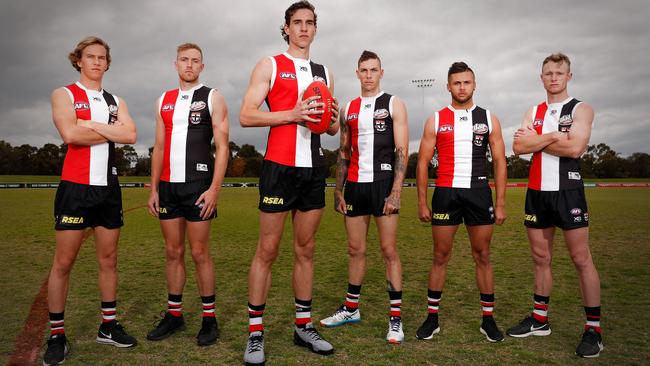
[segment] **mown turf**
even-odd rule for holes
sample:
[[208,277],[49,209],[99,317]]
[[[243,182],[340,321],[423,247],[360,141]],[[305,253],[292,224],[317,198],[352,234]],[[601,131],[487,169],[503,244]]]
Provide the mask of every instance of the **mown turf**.
[[[379,253],[374,223],[369,234],[368,271],[361,298],[362,323],[320,331],[338,349],[332,357],[321,357],[294,346],[291,340],[293,315],[291,230],[288,221],[280,256],[274,267],[273,282],[265,313],[267,361],[269,365],[300,364],[436,364],[440,365],[567,364],[646,364],[650,356],[646,325],[650,320],[650,303],[647,292],[650,281],[650,189],[587,189],[590,214],[592,253],[601,276],[605,350],[597,360],[578,360],[573,354],[584,320],[576,274],[561,238],[557,233],[554,266],[555,283],[551,299],[550,313],[553,335],[529,339],[508,339],[500,344],[489,344],[478,331],[480,315],[473,265],[465,229],[459,229],[441,305],[441,333],[431,341],[417,341],[413,334],[426,315],[426,282],[431,259],[430,227],[416,220],[415,188],[404,189],[398,241],[404,270],[404,295],[403,308],[406,342],[400,346],[389,346],[384,342],[388,312],[383,263]],[[157,221],[142,208],[127,212],[120,244],[118,314],[126,329],[139,338],[140,344],[134,349],[116,349],[94,343],[99,319],[99,307],[93,239],[85,242],[73,271],[66,316],[66,331],[72,342],[72,351],[66,364],[81,365],[240,364],[246,339],[247,272],[258,236],[257,190],[253,188],[223,188],[218,219],[213,222],[212,240],[217,280],[217,312],[222,334],[217,346],[198,348],[194,338],[200,326],[200,304],[188,249],[186,261],[189,274],[183,301],[188,330],[162,342],[148,342],[144,337],[157,320],[166,303],[163,244]],[[5,363],[13,348],[14,337],[21,331],[33,300],[49,269],[54,248],[52,211],[53,189],[0,189],[1,254],[0,297],[3,327],[0,337],[0,362]],[[522,220],[524,189],[508,189],[508,222],[494,233],[492,258],[496,277],[496,319],[502,330],[515,323],[531,310],[532,268]],[[329,315],[342,302],[347,282],[346,240],[341,216],[331,210],[332,190],[327,190],[328,203],[317,239],[313,318],[317,320]],[[148,194],[147,189],[123,189],[125,210],[145,204]]]

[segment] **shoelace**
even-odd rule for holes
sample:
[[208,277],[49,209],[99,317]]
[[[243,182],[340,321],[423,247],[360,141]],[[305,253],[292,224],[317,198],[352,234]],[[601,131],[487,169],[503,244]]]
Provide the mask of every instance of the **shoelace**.
[[391,319],[390,322],[390,330],[394,332],[398,332],[401,324],[401,320],[397,319]]
[[303,332],[307,334],[307,336],[313,340],[314,341],[318,341],[323,340],[323,339],[316,330],[315,328],[304,328]]
[[253,336],[249,338],[249,344],[248,353],[251,353],[256,352],[262,350],[263,336]]

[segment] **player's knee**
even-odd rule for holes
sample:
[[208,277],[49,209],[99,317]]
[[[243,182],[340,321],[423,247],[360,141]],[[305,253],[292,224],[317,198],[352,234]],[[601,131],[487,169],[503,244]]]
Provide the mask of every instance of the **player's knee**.
[[360,259],[365,258],[366,254],[366,252],[363,247],[364,246],[358,245],[352,245],[352,242],[348,247],[348,254],[350,258],[356,259]]
[[117,254],[118,253],[114,252],[113,253],[102,255],[98,258],[99,267],[101,271],[112,271],[112,272],[116,271],[117,265]]
[[532,255],[532,259],[535,266],[542,266],[546,267],[551,265],[552,260],[552,256],[551,253],[547,252],[533,252]]
[[209,252],[206,246],[206,248],[201,247],[199,248],[193,248],[191,251],[192,258],[195,264],[204,264],[209,262],[211,258]]
[[314,249],[314,245],[312,241],[312,244],[304,245],[295,247],[295,258],[297,262],[311,262],[313,261]]
[[451,252],[449,251],[438,251],[434,253],[433,260],[434,265],[438,266],[442,266],[446,265],[449,261],[451,256]]
[[593,267],[593,262],[590,254],[588,252],[586,253],[582,253],[572,254],[571,257],[574,264],[574,265],[578,271],[581,271]]
[[382,255],[385,261],[391,263],[397,261],[399,261],[399,255],[397,249],[393,246],[385,246],[381,248],[382,250]]
[[472,255],[476,264],[480,266],[486,266],[490,264],[490,250],[486,248],[487,249],[476,250],[472,250]]
[[52,271],[55,275],[63,277],[65,277],[69,275],[73,267],[74,263],[74,259],[70,258],[64,259],[57,258],[53,264]]
[[166,255],[167,261],[182,261],[184,256],[184,252],[185,250],[184,245],[166,245]]
[[268,246],[260,245],[257,250],[256,254],[256,258],[266,264],[271,264],[277,259],[280,250],[276,247],[272,247]]

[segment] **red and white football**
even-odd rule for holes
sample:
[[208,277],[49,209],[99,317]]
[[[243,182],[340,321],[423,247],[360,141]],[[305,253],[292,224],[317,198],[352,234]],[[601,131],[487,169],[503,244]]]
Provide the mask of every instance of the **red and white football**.
[[333,98],[326,84],[320,81],[314,81],[304,91],[302,99],[305,100],[313,96],[320,96],[321,98],[314,101],[313,103],[321,102],[325,105],[321,108],[316,108],[324,110],[322,114],[310,114],[309,117],[320,120],[316,123],[309,122],[305,122],[305,124],[314,134],[321,134],[327,131],[330,125],[331,118],[332,114],[331,110]]

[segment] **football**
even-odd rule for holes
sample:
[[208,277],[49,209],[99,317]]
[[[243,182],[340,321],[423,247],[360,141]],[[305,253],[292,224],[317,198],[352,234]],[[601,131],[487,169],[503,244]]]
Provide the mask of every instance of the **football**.
[[305,100],[313,96],[318,96],[322,97],[311,103],[323,102],[324,106],[322,107],[323,113],[321,114],[310,114],[309,117],[320,120],[317,123],[305,122],[305,126],[309,128],[314,134],[321,134],[327,131],[330,125],[331,118],[332,114],[331,110],[333,98],[326,84],[320,81],[314,81],[304,91],[302,99]]

